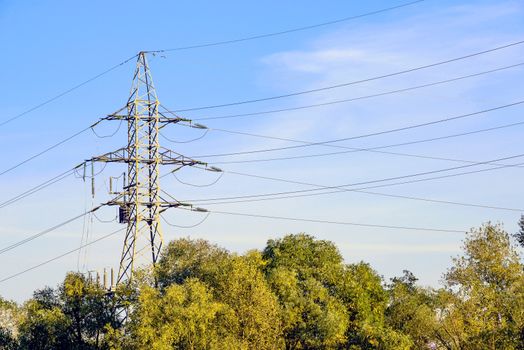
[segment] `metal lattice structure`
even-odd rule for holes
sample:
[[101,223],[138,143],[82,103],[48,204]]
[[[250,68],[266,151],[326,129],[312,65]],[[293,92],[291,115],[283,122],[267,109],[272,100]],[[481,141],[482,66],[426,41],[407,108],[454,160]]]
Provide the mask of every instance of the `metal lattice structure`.
[[[199,162],[188,158],[168,149],[161,147],[159,141],[159,130],[168,124],[191,121],[181,118],[168,118],[159,111],[160,105],[153,82],[145,52],[139,52],[129,98],[125,107],[103,119],[127,122],[127,130],[128,138],[126,147],[92,158],[91,161],[110,163],[127,163],[127,171],[122,189],[118,192],[111,192],[117,196],[107,204],[119,206],[120,223],[128,224],[123,244],[116,284],[130,283],[133,278],[133,274],[139,263],[156,265],[163,243],[163,239],[160,221],[160,213],[172,207],[178,207],[186,204],[175,201],[165,201],[160,194],[160,165],[174,165],[176,170],[182,167],[205,163]],[[150,256],[144,259],[139,262],[139,257]]]

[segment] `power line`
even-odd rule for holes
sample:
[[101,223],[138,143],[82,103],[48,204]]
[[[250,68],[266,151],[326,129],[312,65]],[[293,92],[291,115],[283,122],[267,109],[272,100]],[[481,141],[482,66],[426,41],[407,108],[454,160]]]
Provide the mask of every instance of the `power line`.
[[203,219],[195,224],[191,225],[177,225],[170,222],[166,219],[164,215],[161,215],[161,217],[165,223],[172,227],[183,228],[187,229],[188,228],[193,228],[198,226],[204,223],[208,218],[210,214],[211,213],[207,212]]
[[0,209],[10,205],[45,188],[66,178],[74,174],[74,168],[66,171],[45,181],[42,183],[35,186],[30,189],[23,192],[1,203],[0,204]]
[[438,66],[450,63],[493,52],[515,46],[523,44],[524,40],[520,41],[514,42],[508,44],[462,56],[441,61],[400,71],[376,76],[359,80],[307,90],[299,91],[291,93],[254,99],[238,101],[220,104],[195,107],[174,110],[173,112],[183,112],[201,110],[219,108],[246,104],[279,99],[296,96],[339,88],[362,83],[400,75]]
[[[269,37],[287,34],[334,24],[369,16],[390,11],[423,2],[425,0],[418,0],[391,7],[381,9],[363,14],[352,16],[308,26],[300,27],[282,31],[247,37],[222,41],[178,47],[169,49],[144,51],[150,53],[159,53],[164,52],[185,50],[215,46],[230,44]],[[131,57],[90,78],[54,96],[28,109],[1,122],[0,123],[0,127],[13,121],[56,100],[101,77],[134,59],[139,55],[136,54]]]
[[[381,151],[381,149],[403,146],[423,143],[470,135],[485,132],[523,125],[524,121],[521,122],[506,124],[494,127],[481,129],[460,133],[431,138],[379,146],[364,148],[360,148],[331,144],[326,144],[322,146],[346,149],[345,151],[311,154],[295,156],[268,158],[233,161],[212,162],[216,165],[225,164],[250,163],[275,161],[299,159],[319,157],[336,155],[359,152],[363,151],[375,153],[416,158],[438,160],[465,163],[475,163],[474,161],[451,158],[413,154],[409,153],[385,151]],[[249,136],[281,140],[300,143],[312,143],[309,142],[284,138],[242,132],[240,134]]]
[[[384,132],[376,133],[354,137],[346,139],[336,140],[326,142],[314,143],[310,143],[309,146],[317,145],[321,145],[336,142],[359,138],[379,135],[381,134],[399,131],[438,123],[456,119],[463,118],[499,109],[513,106],[524,102],[523,100],[515,103],[497,107],[495,108],[469,114],[427,123],[412,126],[404,128],[396,129]],[[47,148],[1,172],[0,171],[0,176],[5,174],[34,159],[65,143],[88,130],[88,129],[92,129],[101,122],[99,121],[92,125],[79,131],[72,135]],[[213,128],[212,130],[224,132],[248,135],[250,134],[246,133],[216,128]],[[200,156],[200,158],[215,156],[219,156],[243,154],[243,153],[235,152],[237,153],[230,153],[218,155],[208,155]],[[288,149],[289,147],[283,148],[269,150],[265,150],[262,152],[267,152],[275,150]],[[250,151],[247,153],[258,153],[261,151]],[[300,146],[293,146],[290,148],[295,148]],[[173,113],[171,110],[167,112]]]
[[[222,164],[245,163],[257,162],[274,161],[297,159],[335,155],[364,151],[375,152],[394,155],[428,159],[440,160],[467,163],[476,163],[473,161],[440,157],[394,152],[379,151],[379,149],[427,142],[462,136],[505,128],[522,125],[524,122],[518,122],[489,128],[476,130],[468,132],[443,136],[435,138],[425,139],[408,142],[373,147],[371,148],[356,148],[339,145],[327,144],[325,146],[347,149],[347,151],[325,153],[299,156],[272,158],[247,160],[241,161],[231,161],[215,162],[212,164]],[[70,176],[80,165],[75,167],[37,185],[32,188],[1,203],[0,204],[0,209],[10,205],[18,201]],[[275,137],[243,133],[241,134],[267,138],[273,138]],[[292,141],[289,138],[284,140]],[[493,166],[497,164],[491,163]]]
[[[312,146],[323,145],[345,141],[381,135],[418,128],[437,124],[479,115],[519,105],[524,103],[524,100],[515,102],[479,111],[441,119],[428,122],[391,129],[365,134],[342,138],[318,142],[312,142],[307,144],[281,147],[276,148],[262,149],[246,151],[194,156],[197,158],[205,158],[229,156],[269,152],[308,147]],[[228,131],[228,132],[241,134],[241,132]],[[219,130],[226,132],[225,128]]]
[[[397,179],[401,179],[414,177],[443,172],[480,165],[487,164],[495,162],[524,156],[524,154],[514,156],[506,157],[484,162],[456,167],[405,175],[368,181],[332,186],[326,186],[333,189],[357,186],[390,181]],[[357,188],[357,190],[365,190],[375,188],[388,187],[398,185],[408,184],[446,178],[484,172],[506,168],[520,166],[524,165],[524,163],[513,164],[503,165],[495,167],[464,172],[420,179],[416,179],[405,181],[386,184],[376,185],[365,187]],[[182,200],[185,201],[195,203],[201,203],[224,200],[230,200],[250,198],[258,198],[263,197],[304,193],[317,192],[321,189],[306,189],[304,190],[298,190],[254,195],[201,199],[192,199]],[[341,192],[338,190],[329,193]]]
[[[513,208],[476,204],[443,200],[424,198],[418,197],[383,193],[379,192],[373,192],[354,189],[350,189],[342,187],[335,187],[340,191],[333,191],[321,193],[319,194],[343,192],[354,192],[387,197],[404,199],[443,204],[471,207],[518,212],[524,212],[524,209],[518,208]],[[333,187],[286,179],[244,173],[232,171],[223,170],[225,173],[249,177],[294,184],[313,186],[324,189],[329,189]],[[225,203],[206,203],[206,205],[219,204],[227,204]],[[268,198],[272,200],[273,198]]]
[[[350,222],[336,221],[324,220],[301,218],[292,217],[276,216],[242,213],[235,212],[217,211],[213,210],[209,213],[228,215],[249,217],[269,219],[280,220],[293,221],[306,222],[328,224],[341,225],[378,228],[382,228],[400,230],[406,230],[427,231],[434,232],[457,233],[463,233],[467,230],[440,229],[421,227],[404,226],[384,225],[378,224],[360,223]],[[177,208],[180,209],[185,209],[183,208]]]
[[135,55],[121,62],[98,74],[70,88],[58,94],[53,97],[46,100],[41,103],[34,106],[28,109],[23,112],[13,116],[1,122],[0,123],[0,127],[13,121],[23,116],[44,106],[62,97],[95,80],[105,75],[123,65],[134,59],[138,55]]
[[282,35],[321,27],[357,19],[390,11],[413,5],[425,1],[423,0],[418,0],[391,7],[381,9],[357,15],[355,15],[338,19],[321,23],[274,32],[263,34],[228,40],[212,42],[172,48],[168,49],[144,51],[148,53],[160,53],[174,51],[179,51],[193,49],[216,46],[231,44],[248,41]]
[[67,252],[50,259],[19,272],[6,277],[2,279],[0,279],[0,283],[4,282],[11,279],[26,273],[38,268],[66,256],[76,252],[86,247],[103,240],[108,238],[124,230],[126,228],[121,228],[97,239],[85,244],[78,247]]
[[320,103],[294,107],[277,109],[262,111],[246,113],[207,117],[197,118],[193,118],[192,120],[197,121],[208,120],[225,119],[255,116],[278,113],[326,106],[344,103],[378,97],[416,90],[462,80],[505,70],[517,67],[521,67],[524,63],[519,63],[512,65],[498,68],[473,74],[458,77],[439,81],[415,86],[368,95]]
[[[524,209],[495,206],[451,201],[425,198],[410,196],[390,194],[378,192],[373,192],[357,189],[353,189],[337,186],[327,186],[308,183],[279,178],[243,173],[234,171],[222,170],[224,174],[231,174],[269,180],[289,183],[306,185],[318,187],[324,189],[336,188],[338,190],[319,193],[298,195],[294,195],[257,199],[246,199],[218,202],[208,202],[202,203],[207,206],[211,205],[228,204],[251,202],[263,201],[279,199],[285,199],[312,196],[345,192],[354,192],[387,197],[397,198],[420,201],[442,204],[456,205],[460,206],[473,207],[488,209],[500,210],[516,212],[524,212]],[[257,197],[257,195],[248,196],[230,197],[231,198],[248,198]],[[274,194],[263,194],[258,196],[270,196],[279,195],[280,193]],[[372,186],[367,188],[384,187],[386,186]],[[173,198],[170,194],[165,191],[162,191],[167,195]],[[287,193],[296,193],[297,191],[284,192]],[[200,201],[207,201],[206,198]],[[196,200],[197,204],[200,200]]]
[[25,164],[34,159],[52,150],[78,136],[83,133],[97,125],[101,121],[98,121],[92,125],[81,130],[77,132],[70,136],[69,136],[37,153],[12,166],[0,172],[0,176],[12,171],[24,164]]
[[224,174],[224,172],[220,172],[220,175],[213,181],[209,183],[205,184],[195,184],[183,181],[177,177],[175,173],[173,172],[171,172],[174,178],[180,183],[187,186],[196,187],[200,187],[200,188],[213,186],[214,185],[220,181]]
[[38,233],[30,236],[24,239],[10,245],[1,249],[0,250],[0,254],[4,253],[29,242],[35,239],[53,231],[82,217],[99,209],[102,205],[94,208],[90,210],[76,216]]

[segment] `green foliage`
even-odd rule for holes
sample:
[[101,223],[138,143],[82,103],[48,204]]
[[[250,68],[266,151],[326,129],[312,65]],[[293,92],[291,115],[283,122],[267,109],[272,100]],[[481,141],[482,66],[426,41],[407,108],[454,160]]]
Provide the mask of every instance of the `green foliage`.
[[287,349],[305,349],[349,347],[353,349],[407,349],[410,343],[408,338],[385,325],[384,313],[388,300],[388,296],[381,283],[381,278],[366,264],[344,265],[341,255],[333,243],[321,240],[316,240],[311,236],[301,234],[287,236],[279,240],[270,240],[262,255],[267,261],[265,272],[272,289],[279,299]]
[[[403,350],[413,349],[458,350],[497,349],[524,350],[524,267],[510,241],[510,236],[498,225],[488,224],[468,233],[464,242],[463,254],[455,258],[452,266],[444,276],[443,288],[435,290],[418,286],[416,277],[408,271],[385,286],[381,276],[366,263],[344,264],[341,254],[333,243],[302,234],[289,235],[277,240],[270,240],[263,251],[250,251],[242,255],[233,254],[204,240],[181,239],[172,242],[164,249],[155,270],[147,268],[136,274],[133,284],[118,288],[116,298],[78,274],[70,273],[56,289],[46,288],[35,292],[33,298],[20,307],[14,303],[0,299],[0,349],[108,349],[119,350],[142,349],[154,350],[175,349],[302,349]],[[130,307],[130,318],[123,328],[114,318],[116,300]]]
[[134,338],[134,345],[138,348],[145,348],[156,350],[179,348],[180,349],[220,349],[220,334],[226,334],[222,328],[223,314],[228,311],[225,305],[215,302],[206,285],[196,279],[187,279],[182,285],[174,284],[167,287],[162,293],[158,290],[148,286],[142,286],[137,309],[133,313],[132,330]]
[[61,285],[56,290],[48,287],[35,292],[33,298],[24,305],[24,314],[19,327],[19,340],[21,349],[94,349],[105,348],[103,338],[107,326],[115,325],[112,316],[113,310],[112,301],[100,287],[93,283],[88,282],[82,274],[69,273]]
[[270,240],[263,252],[263,257],[267,262],[264,270],[272,289],[279,299],[283,324],[283,330],[287,349],[334,348],[345,343],[345,333],[348,326],[348,316],[345,307],[333,294],[333,288],[342,272],[342,257],[334,245],[326,241],[319,241],[310,236],[302,235],[289,235],[279,240]]
[[389,288],[390,301],[385,313],[388,324],[393,328],[400,331],[405,335],[409,336],[415,348],[420,349],[427,348],[433,341],[436,335],[437,321],[435,310],[436,306],[434,291],[418,287],[415,283],[417,279],[410,271],[404,271],[404,276],[397,278],[393,278]]
[[20,333],[19,340],[21,349],[40,349],[45,350],[50,349],[71,348],[73,344],[73,340],[70,335],[69,330],[71,326],[71,321],[67,318],[59,307],[55,306],[48,306],[44,304],[40,304],[38,300],[31,300],[25,304],[25,308],[26,316],[20,326]]
[[162,255],[157,270],[158,282],[164,294],[168,292],[170,287],[178,285],[184,286],[189,281],[196,279],[205,285],[211,294],[214,302],[221,304],[220,315],[222,329],[216,331],[223,339],[227,338],[227,347],[236,348],[276,349],[282,347],[281,330],[277,300],[270,290],[262,272],[263,262],[259,253],[253,252],[240,257],[201,240],[193,241],[186,239],[181,239],[170,243]]
[[518,232],[513,235],[513,236],[518,244],[521,246],[519,247],[524,247],[524,215],[521,215],[521,216],[518,222],[519,229]]
[[442,343],[457,349],[477,349],[481,347],[485,349],[516,349],[521,345],[520,336],[524,323],[524,270],[517,253],[511,245],[508,233],[504,231],[500,225],[492,225],[488,223],[476,230],[471,231],[464,242],[464,255],[454,259],[454,266],[448,270],[445,276],[445,285],[449,291],[440,293],[441,306],[441,333]]

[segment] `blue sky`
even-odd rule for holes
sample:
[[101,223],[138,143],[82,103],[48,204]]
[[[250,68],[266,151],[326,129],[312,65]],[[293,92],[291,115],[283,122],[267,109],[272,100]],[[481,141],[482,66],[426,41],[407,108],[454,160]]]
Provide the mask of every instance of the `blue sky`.
[[[517,1],[425,1],[410,7],[316,29],[235,44],[167,53],[149,58],[160,101],[170,109],[181,109],[277,95],[372,77],[452,58],[524,39],[524,7]],[[39,2],[0,1],[0,37],[3,107],[1,120],[14,116],[126,59],[140,50],[155,50],[249,36],[313,24],[380,9],[402,3],[385,1],[351,2],[344,1],[184,2],[156,2],[146,6],[141,1]],[[523,100],[523,68],[515,68],[491,74],[409,92],[323,107],[244,118],[205,121],[211,127],[310,141],[335,139],[435,120]],[[166,240],[182,237],[204,238],[238,252],[263,247],[267,239],[301,231],[336,242],[347,262],[367,261],[386,278],[401,274],[404,268],[413,271],[424,285],[437,286],[441,276],[459,250],[463,234],[328,225],[212,215],[199,226],[185,229],[164,225]],[[345,192],[337,194],[269,201],[208,206],[216,210],[328,220],[465,230],[489,220],[504,223],[509,232],[515,231],[520,212],[455,206]],[[135,63],[131,62],[53,102],[0,128],[1,167],[5,169],[125,105]],[[228,170],[331,186],[453,167],[462,163],[364,152],[284,161],[220,164]],[[184,117],[201,118],[300,106],[378,93],[480,72],[523,62],[524,45],[417,72],[312,94],[233,107],[187,112]],[[0,246],[5,246],[69,218],[106,199],[107,177],[120,174],[124,168],[109,165],[96,179],[97,195],[93,201],[89,184],[72,177],[0,210]],[[384,193],[515,208],[521,208],[520,168],[511,168],[375,190]],[[122,129],[111,138],[101,139],[89,132],[0,177],[2,199],[9,198],[97,154],[121,147],[126,139]],[[482,161],[521,154],[523,125],[464,137],[388,149],[392,151],[435,157]],[[86,226],[91,240],[118,228],[118,224],[104,224],[93,218],[93,223],[78,221],[1,256],[2,278],[78,246]],[[518,106],[478,116],[418,129],[345,142],[344,146],[362,148],[448,135],[523,121],[522,108]],[[170,176],[164,178],[161,186],[180,199],[198,199],[297,190],[309,187],[225,174],[213,187],[188,187]],[[287,146],[291,143],[210,131],[206,137],[192,143],[172,143],[162,138],[163,145],[190,156]],[[18,300],[27,299],[34,289],[59,282],[67,270],[77,270],[79,255],[75,254],[0,284],[0,295]],[[123,237],[117,236],[92,246],[80,256],[80,269],[98,270],[116,265]],[[214,162],[244,160],[333,152],[332,148],[320,146],[282,152],[207,159]],[[189,169],[177,173],[181,181],[202,185],[215,181],[215,174]],[[202,220],[201,214],[172,211],[166,215],[168,221],[187,226]],[[200,136],[198,131],[174,126],[164,132],[170,139],[187,140]],[[118,125],[105,123],[96,131],[110,135]],[[97,213],[101,220],[114,218],[112,207]],[[518,163],[522,158],[505,162]]]

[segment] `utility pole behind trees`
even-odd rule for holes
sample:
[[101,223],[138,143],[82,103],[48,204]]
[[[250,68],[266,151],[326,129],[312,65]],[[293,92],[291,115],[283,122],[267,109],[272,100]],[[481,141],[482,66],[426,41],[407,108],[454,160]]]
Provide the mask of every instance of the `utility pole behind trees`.
[[[146,58],[146,52],[139,52],[130,95],[125,107],[102,119],[127,122],[127,147],[92,158],[91,162],[120,163],[128,164],[121,191],[113,192],[111,188],[110,193],[117,196],[107,203],[119,207],[119,222],[128,225],[124,239],[116,285],[128,284],[132,282],[135,270],[141,263],[156,265],[163,243],[163,238],[159,214],[170,208],[191,205],[175,201],[167,201],[160,195],[160,165],[174,165],[174,171],[186,166],[203,165],[207,170],[220,171],[216,168],[207,168],[207,164],[191,159],[160,146],[159,139],[159,130],[170,124],[182,123],[188,126],[202,129],[206,127],[199,124],[192,124],[190,120],[177,117],[173,118],[166,117],[159,110],[160,105]],[[145,254],[148,258],[138,261]]]

